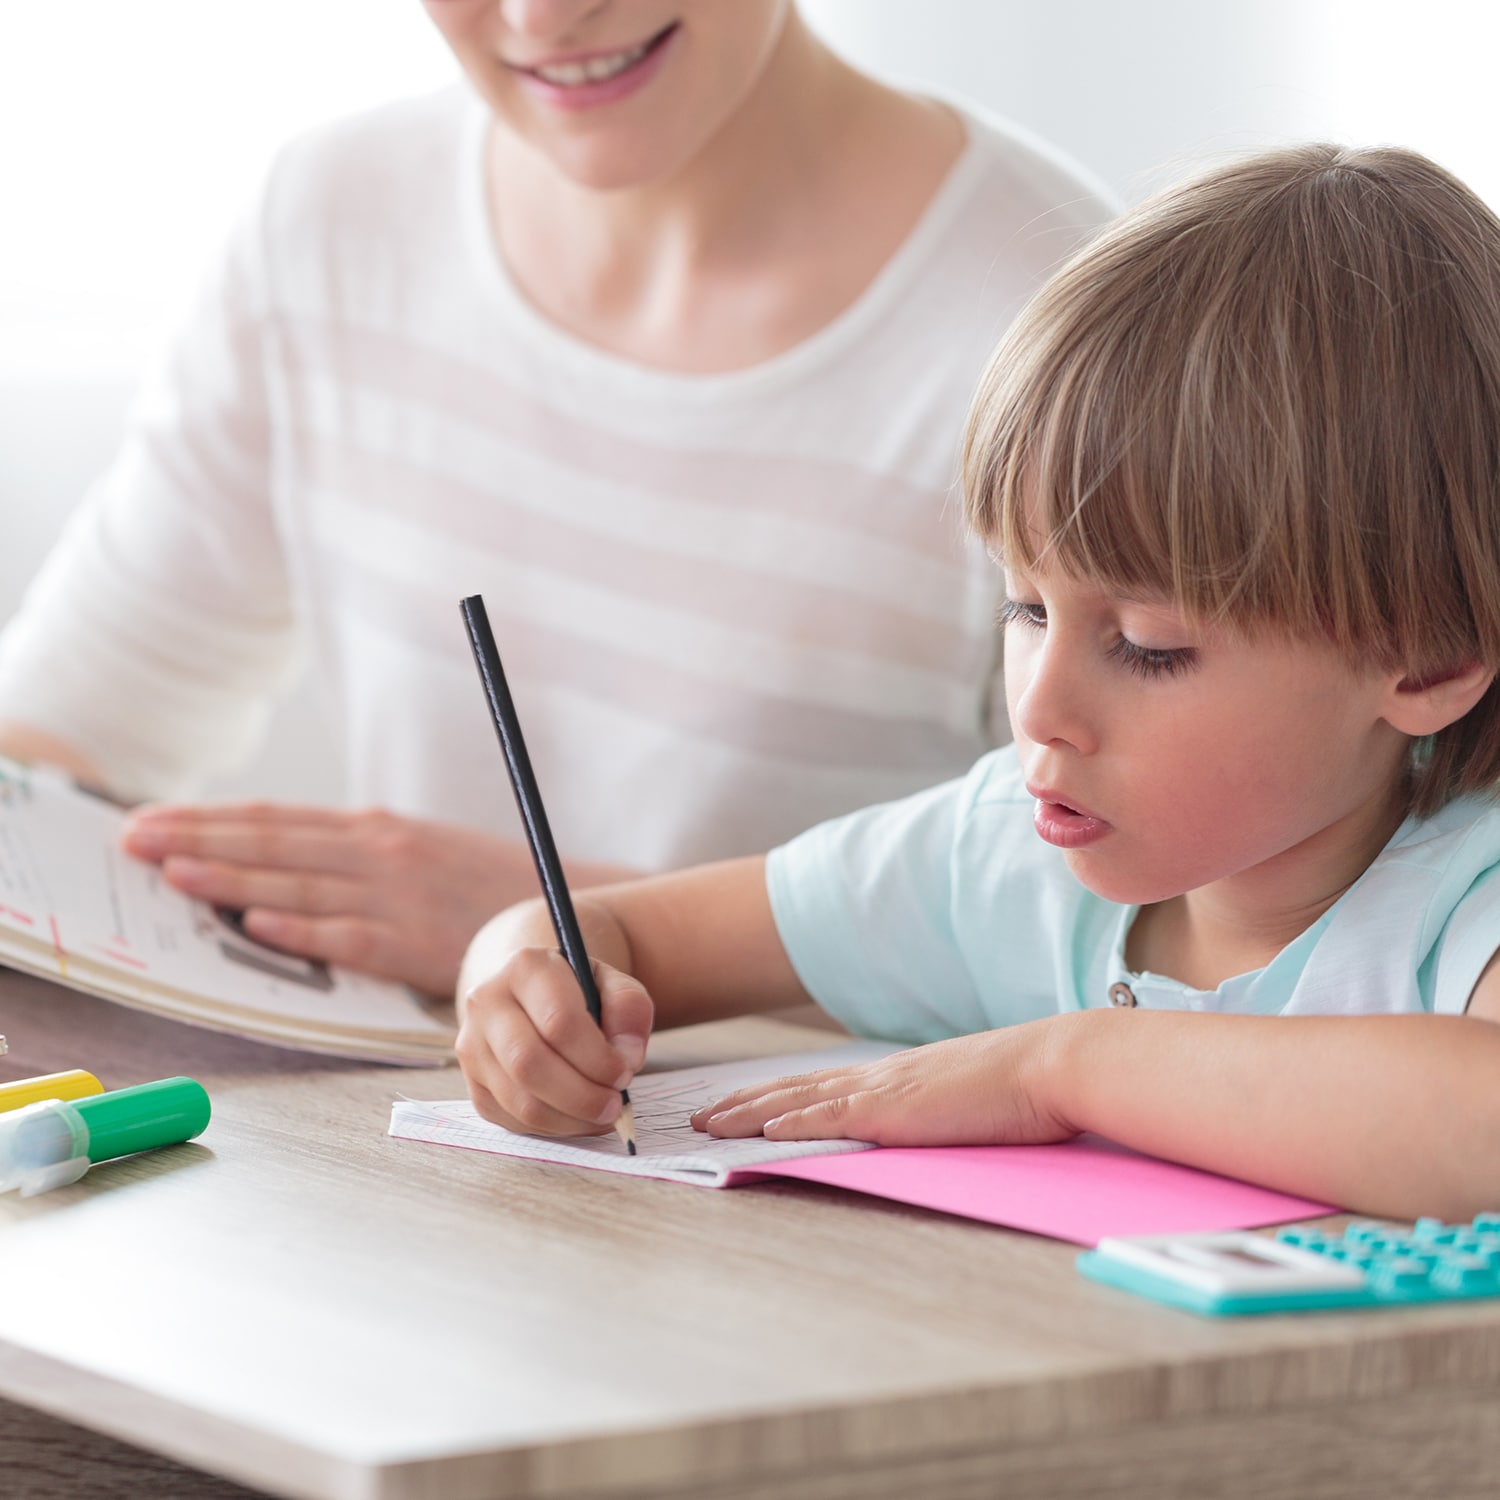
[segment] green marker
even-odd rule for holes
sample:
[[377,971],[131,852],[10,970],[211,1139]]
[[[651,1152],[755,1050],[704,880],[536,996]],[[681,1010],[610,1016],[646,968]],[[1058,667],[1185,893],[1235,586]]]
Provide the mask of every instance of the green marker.
[[176,1077],[72,1101],[46,1100],[0,1115],[0,1193],[17,1189],[23,1198],[77,1181],[95,1163],[192,1139],[205,1129],[210,1119],[210,1103],[204,1087],[190,1078]]

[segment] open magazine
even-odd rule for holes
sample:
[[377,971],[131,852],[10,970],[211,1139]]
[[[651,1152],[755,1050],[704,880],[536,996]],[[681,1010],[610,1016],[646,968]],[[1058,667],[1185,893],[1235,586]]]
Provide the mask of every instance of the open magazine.
[[156,866],[133,859],[119,847],[124,810],[78,787],[64,774],[0,759],[0,963],[167,1018],[306,1051],[407,1064],[439,1064],[452,1059],[453,1020],[430,1008],[409,989],[280,952],[246,936],[234,912],[191,898],[166,884]]

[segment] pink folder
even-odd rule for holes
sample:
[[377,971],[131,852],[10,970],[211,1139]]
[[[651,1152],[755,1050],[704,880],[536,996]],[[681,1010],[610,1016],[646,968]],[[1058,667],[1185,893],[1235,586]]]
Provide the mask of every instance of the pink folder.
[[1091,1246],[1104,1237],[1252,1228],[1334,1213],[1335,1207],[1143,1155],[1097,1137],[1087,1136],[1058,1145],[886,1148],[845,1155],[813,1156],[760,1165],[745,1177],[775,1176],[817,1182]]

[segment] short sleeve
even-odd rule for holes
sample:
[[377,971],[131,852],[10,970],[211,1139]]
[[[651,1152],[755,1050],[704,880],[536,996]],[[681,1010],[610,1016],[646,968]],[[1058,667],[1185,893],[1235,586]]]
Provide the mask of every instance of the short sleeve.
[[780,937],[799,978],[819,1005],[857,1034],[917,1043],[948,1037],[972,1026],[955,1023],[955,1013],[972,1016],[981,1008],[952,926],[953,850],[971,792],[971,777],[950,782],[903,800],[867,809],[820,825],[773,851],[767,862],[768,893]]
[[1500,948],[1500,867],[1491,867],[1480,874],[1455,906],[1445,926],[1437,951],[1431,997],[1432,1010],[1440,1014],[1462,1014],[1485,967]]

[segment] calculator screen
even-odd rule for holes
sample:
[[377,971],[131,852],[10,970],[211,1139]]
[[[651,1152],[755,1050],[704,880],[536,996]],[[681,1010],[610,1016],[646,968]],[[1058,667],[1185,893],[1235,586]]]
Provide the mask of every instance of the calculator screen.
[[1271,1268],[1280,1269],[1282,1263],[1271,1256],[1236,1247],[1216,1247],[1211,1251],[1215,1259],[1232,1263],[1251,1269],[1260,1270]]

